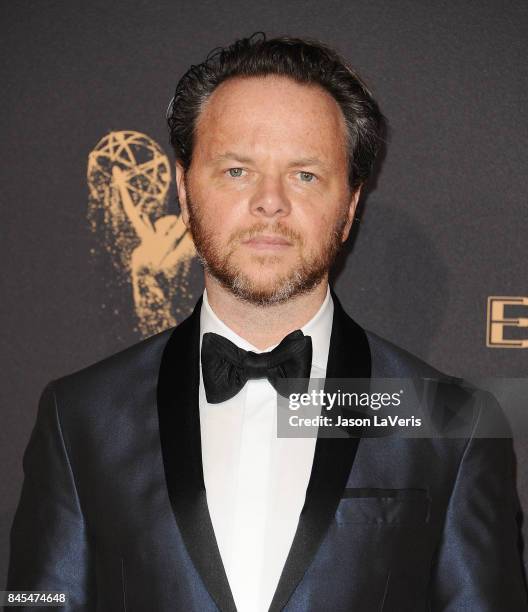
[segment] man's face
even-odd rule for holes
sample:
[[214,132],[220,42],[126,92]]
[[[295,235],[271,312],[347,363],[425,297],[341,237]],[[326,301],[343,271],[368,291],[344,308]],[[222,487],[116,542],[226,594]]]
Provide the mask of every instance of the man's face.
[[285,77],[267,76],[231,79],[220,85],[208,100],[198,119],[191,166],[186,174],[177,163],[177,184],[183,219],[191,231],[196,247],[207,273],[240,298],[258,305],[276,304],[313,289],[328,273],[342,243],[348,236],[359,194],[349,192],[344,120],[338,105],[332,97],[320,87],[299,84]]

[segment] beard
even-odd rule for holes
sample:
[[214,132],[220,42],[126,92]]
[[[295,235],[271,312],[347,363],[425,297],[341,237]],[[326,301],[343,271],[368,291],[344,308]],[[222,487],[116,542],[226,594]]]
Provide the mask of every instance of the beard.
[[[199,259],[207,272],[226,289],[239,299],[257,306],[269,306],[282,303],[292,298],[309,292],[321,282],[332,266],[343,244],[341,239],[348,215],[348,208],[344,207],[333,227],[327,241],[319,245],[318,249],[305,252],[306,245],[302,235],[283,225],[278,221],[271,224],[263,222],[256,223],[248,229],[234,232],[230,237],[226,246],[218,243],[213,223],[207,224],[199,214],[199,208],[191,200],[188,185],[186,185],[187,201],[189,216],[189,227]],[[261,255],[253,254],[247,256],[256,264],[254,277],[246,273],[233,259],[233,254],[241,243],[265,231],[279,235],[290,241],[298,250],[298,261],[283,273],[279,273],[266,284],[257,282],[258,266],[267,272],[270,265],[277,265],[284,259],[280,256],[271,254]]]

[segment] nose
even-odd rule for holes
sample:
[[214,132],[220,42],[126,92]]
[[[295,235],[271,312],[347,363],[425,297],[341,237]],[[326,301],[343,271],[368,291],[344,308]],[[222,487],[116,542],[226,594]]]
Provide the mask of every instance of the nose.
[[281,177],[277,176],[264,176],[258,183],[255,191],[250,200],[250,210],[253,215],[261,217],[280,217],[288,215],[291,209],[291,204],[287,196]]

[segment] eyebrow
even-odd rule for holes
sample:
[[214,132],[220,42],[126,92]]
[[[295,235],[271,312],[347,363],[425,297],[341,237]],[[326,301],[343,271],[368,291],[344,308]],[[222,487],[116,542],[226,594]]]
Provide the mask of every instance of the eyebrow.
[[[217,163],[230,160],[233,161],[237,161],[241,163],[253,163],[254,159],[250,157],[229,151],[212,157],[212,163]],[[315,166],[326,167],[327,165],[323,161],[316,157],[304,157],[291,161],[288,165],[289,167],[308,166]]]

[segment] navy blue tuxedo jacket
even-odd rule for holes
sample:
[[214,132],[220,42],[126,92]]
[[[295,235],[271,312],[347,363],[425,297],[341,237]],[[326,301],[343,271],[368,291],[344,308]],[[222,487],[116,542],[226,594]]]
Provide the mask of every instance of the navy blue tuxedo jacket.
[[[69,596],[68,611],[87,610],[110,612],[207,612],[236,610],[217,545],[207,505],[202,466],[198,399],[200,298],[191,316],[182,323],[80,371],[50,382],[42,393],[37,419],[24,455],[24,484],[11,532],[7,590],[64,590]],[[327,372],[327,378],[442,378],[451,389],[448,402],[433,406],[435,411],[471,406],[466,436],[454,438],[405,439],[393,436],[376,437],[318,438],[310,480],[297,531],[270,609],[291,612],[528,611],[527,594],[520,550],[519,519],[521,513],[515,485],[512,439],[480,437],[483,411],[504,419],[493,396],[440,373],[409,353],[361,327],[349,317],[332,291],[335,306]]]

